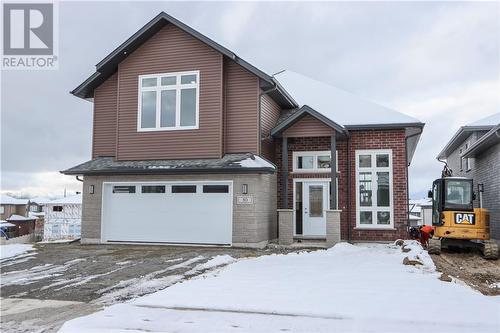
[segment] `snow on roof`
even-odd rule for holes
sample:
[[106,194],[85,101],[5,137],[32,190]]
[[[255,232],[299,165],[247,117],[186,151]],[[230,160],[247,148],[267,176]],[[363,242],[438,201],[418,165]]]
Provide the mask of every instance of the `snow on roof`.
[[63,204],[81,204],[82,202],[82,196],[81,194],[77,194],[75,195],[69,196],[53,200],[47,203],[50,205]]
[[500,112],[499,112],[474,122],[468,124],[467,126],[472,126],[470,127],[477,126],[494,126],[500,124]]
[[23,216],[15,214],[13,214],[6,220],[9,221],[26,221],[33,220],[33,218]]
[[275,166],[271,163],[264,159],[258,156],[254,155],[253,158],[249,157],[240,161],[234,163],[238,163],[241,167],[252,168],[275,168]]
[[32,202],[37,203],[37,204],[42,205],[47,203],[53,200],[48,197],[36,196],[38,197],[36,197],[29,199],[31,203]]
[[419,120],[399,112],[366,100],[353,94],[324,83],[291,71],[287,70],[274,76],[297,102],[302,105],[308,105],[337,123],[347,126],[360,125],[399,124],[411,124],[420,123]]
[[0,227],[15,227],[16,225],[12,223],[7,222],[2,220],[1,222],[0,220]]
[[0,196],[0,204],[20,205],[26,205],[28,201],[28,199],[21,199],[15,198],[6,194],[2,193]]

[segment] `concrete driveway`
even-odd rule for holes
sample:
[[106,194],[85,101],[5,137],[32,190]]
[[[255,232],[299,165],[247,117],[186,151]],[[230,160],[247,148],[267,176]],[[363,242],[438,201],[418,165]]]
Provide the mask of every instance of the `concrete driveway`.
[[207,270],[202,265],[217,255],[228,255],[234,258],[253,257],[272,253],[277,250],[258,250],[223,248],[199,247],[145,246],[111,245],[91,246],[74,244],[39,244],[35,246],[35,251],[1,261],[1,323],[3,332],[48,332],[55,331],[67,320],[99,310],[104,306],[124,301],[163,289],[173,284],[202,273]]

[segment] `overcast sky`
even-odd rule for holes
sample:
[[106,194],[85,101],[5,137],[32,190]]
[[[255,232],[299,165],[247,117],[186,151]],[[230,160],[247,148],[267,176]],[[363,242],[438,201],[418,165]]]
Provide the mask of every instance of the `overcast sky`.
[[59,71],[3,71],[1,85],[1,191],[6,192],[61,195],[66,187],[71,192],[82,187],[73,177],[60,175],[58,171],[91,159],[92,104],[67,93],[94,72],[95,64],[162,10],[170,14],[236,52],[240,56],[271,74],[286,68],[328,83],[417,118],[427,124],[410,168],[410,192],[413,198],[423,197],[433,179],[439,177],[442,165],[434,158],[460,126],[500,111],[499,91],[500,19],[498,2],[419,2],[322,3],[300,2],[259,3],[133,2],[66,2],[59,5]]

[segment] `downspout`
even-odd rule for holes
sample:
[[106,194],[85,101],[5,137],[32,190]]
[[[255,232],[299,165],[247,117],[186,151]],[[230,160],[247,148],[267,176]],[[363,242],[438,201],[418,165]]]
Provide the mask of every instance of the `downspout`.
[[78,174],[76,177],[76,179],[77,181],[84,182],[84,180],[79,178]]
[[422,134],[424,128],[420,128],[420,131],[409,136],[405,137],[405,153],[406,173],[406,192],[407,202],[406,206],[407,214],[407,232],[409,232],[410,222],[409,198],[409,164],[410,166],[408,159],[408,150],[407,145],[408,139]]
[[347,238],[348,242],[351,242],[352,238],[351,233],[351,186],[350,155],[350,142],[351,138],[348,132],[347,135],[347,178],[346,176],[347,184],[347,215],[348,227]]
[[259,156],[261,153],[262,134],[261,131],[261,119],[262,105],[261,107],[262,101],[262,96],[274,91],[278,89],[277,85],[275,83],[274,86],[271,88],[267,90],[263,91],[260,92],[258,98],[258,146],[258,150]]

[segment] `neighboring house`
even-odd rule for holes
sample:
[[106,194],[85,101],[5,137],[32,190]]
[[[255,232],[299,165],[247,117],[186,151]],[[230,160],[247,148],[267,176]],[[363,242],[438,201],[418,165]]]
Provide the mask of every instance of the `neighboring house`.
[[409,212],[410,224],[411,226],[432,225],[431,220],[431,215],[432,203],[431,199],[418,199],[414,200],[409,200]]
[[28,210],[29,212],[35,214],[33,215],[37,215],[37,213],[43,213],[43,209],[44,205],[51,201],[51,199],[47,197],[35,197],[28,200]]
[[326,209],[341,209],[341,239],[356,241],[388,241],[407,237],[408,213],[407,167],[411,160],[424,125],[420,121],[315,80],[289,71],[270,76],[242,59],[231,51],[165,13],[161,13],[96,65],[96,72],[71,92],[76,96],[94,102],[93,123],[92,160],[61,172],[68,175],[83,176],[82,243],[138,242],[156,243],[219,244],[238,246],[262,246],[277,237],[277,209],[293,210],[294,238],[326,238]]
[[18,199],[10,196],[6,194],[0,194],[0,220],[6,220],[13,215],[27,216],[27,207],[28,199]]
[[[448,165],[453,171],[453,176],[461,176],[473,179],[477,198],[474,203],[477,208],[482,200],[483,207],[489,209],[490,213],[490,229],[491,237],[500,241],[500,112],[488,117],[460,128],[457,132],[447,144],[438,156],[438,160],[445,160]],[[481,183],[485,192],[479,193],[478,187]]]
[[9,223],[14,224],[16,227],[11,231],[15,231],[14,232],[11,236],[10,234],[9,237],[17,237],[32,234],[34,233],[35,223],[36,218],[27,217],[15,214],[11,216],[6,220]]
[[43,237],[44,240],[73,239],[78,239],[81,235],[82,200],[82,194],[77,194],[75,195],[53,200],[45,204],[45,217]]

